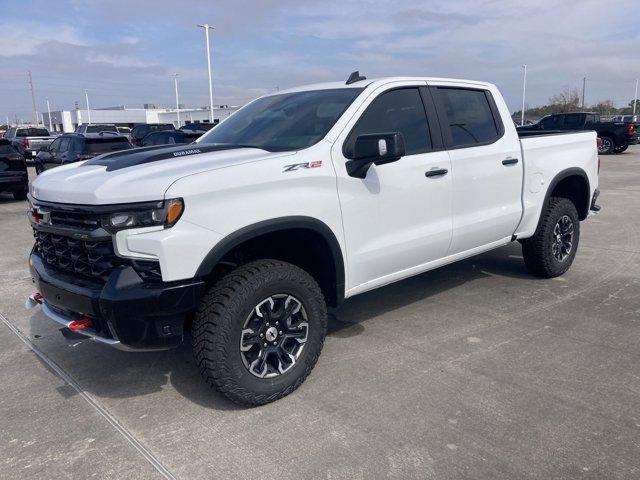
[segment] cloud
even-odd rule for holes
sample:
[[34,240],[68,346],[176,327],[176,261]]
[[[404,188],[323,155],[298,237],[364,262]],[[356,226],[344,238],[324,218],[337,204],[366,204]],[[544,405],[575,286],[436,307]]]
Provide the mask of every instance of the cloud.
[[528,64],[528,104],[541,104],[565,85],[580,85],[583,76],[587,76],[587,102],[611,98],[619,105],[626,104],[633,94],[634,80],[640,71],[638,14],[635,2],[620,0],[615,8],[599,0],[573,2],[542,0],[535,2],[462,0],[458,2],[361,0],[294,1],[290,0],[240,0],[215,2],[162,0],[135,2],[116,0],[108,2],[61,1],[56,9],[46,8],[47,2],[36,0],[21,7],[19,17],[5,14],[0,22],[0,77],[4,89],[0,101],[0,114],[29,116],[31,98],[25,83],[27,68],[33,72],[39,105],[47,95],[59,107],[71,108],[86,87],[91,91],[94,106],[125,104],[138,106],[147,102],[171,105],[173,101],[171,73],[180,73],[181,102],[196,106],[209,104],[203,32],[194,25],[208,21],[217,28],[212,33],[212,53],[215,103],[239,105],[262,93],[299,84],[346,78],[356,68],[367,76],[404,75],[446,76],[487,80],[500,86],[511,109],[519,109],[522,65]]

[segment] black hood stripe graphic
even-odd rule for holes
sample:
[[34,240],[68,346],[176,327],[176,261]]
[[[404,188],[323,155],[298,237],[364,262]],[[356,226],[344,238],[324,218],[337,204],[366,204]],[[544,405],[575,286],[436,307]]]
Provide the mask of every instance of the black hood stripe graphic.
[[108,171],[112,171],[162,160],[171,159],[211,152],[241,148],[247,147],[232,145],[205,145],[191,144],[193,145],[169,146],[156,146],[123,151],[100,156],[86,162],[81,166],[95,165],[106,166]]

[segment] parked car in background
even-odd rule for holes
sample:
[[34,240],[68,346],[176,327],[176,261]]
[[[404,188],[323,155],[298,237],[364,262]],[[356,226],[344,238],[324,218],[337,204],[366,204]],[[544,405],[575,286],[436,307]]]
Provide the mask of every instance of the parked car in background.
[[[501,94],[494,84],[439,78],[386,78],[369,81],[354,71],[348,81],[298,88],[262,97],[243,107],[192,145],[143,149],[108,155],[45,174],[32,182],[30,219],[36,241],[28,262],[36,291],[27,302],[56,323],[102,344],[125,349],[158,349],[181,345],[189,328],[197,365],[206,382],[243,406],[268,403],[291,393],[304,381],[319,357],[327,330],[327,304],[335,308],[343,299],[521,240],[524,263],[531,272],[545,278],[559,277],[570,268],[579,246],[581,222],[598,211],[598,162],[596,132],[516,132]],[[392,332],[386,348],[395,348]],[[524,296],[528,281],[520,287]]]
[[102,154],[117,151],[131,149],[132,147],[126,137],[118,135],[89,133],[85,134],[72,133],[62,135],[55,140],[47,147],[42,149],[37,155],[35,159],[35,170],[38,175],[44,171],[54,167],[66,164],[89,159]]
[[151,132],[142,139],[140,146],[144,147],[158,145],[188,144],[193,142],[199,138],[204,132],[187,132],[180,130],[167,130],[165,131],[161,131]]
[[129,140],[133,146],[140,146],[143,138],[150,133],[156,131],[175,130],[175,126],[171,123],[167,123],[163,124],[143,124],[137,125],[133,127],[129,136]]
[[127,135],[129,135],[131,132],[131,128],[127,127],[116,126],[117,130],[120,134]]
[[25,159],[8,139],[0,139],[0,192],[11,192],[16,200],[23,200],[27,198],[28,188],[28,179],[27,168]]
[[110,132],[116,134],[120,134],[117,128],[114,124],[81,124],[76,128],[75,133],[83,133],[81,134],[89,133],[93,133]]
[[46,128],[40,127],[10,127],[5,133],[4,138],[8,139],[18,151],[25,159],[30,159],[34,158],[39,150],[53,142],[56,137],[52,135]]
[[630,122],[602,122],[598,113],[582,112],[574,112],[549,115],[542,118],[539,122],[528,126],[518,127],[518,131],[568,131],[594,130],[603,141],[598,151],[601,154],[621,153],[627,149],[628,145],[636,142],[637,138],[634,124]]
[[213,123],[205,122],[207,123],[198,122],[193,123],[188,123],[181,127],[180,129],[184,131],[195,131],[204,132],[208,131],[218,123]]

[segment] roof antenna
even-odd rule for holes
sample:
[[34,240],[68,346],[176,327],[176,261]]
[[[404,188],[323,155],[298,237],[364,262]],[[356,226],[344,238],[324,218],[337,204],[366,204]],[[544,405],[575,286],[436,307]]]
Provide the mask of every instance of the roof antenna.
[[363,80],[367,79],[366,78],[365,76],[360,76],[359,71],[355,71],[350,74],[350,75],[347,81],[346,80],[346,85],[350,85],[350,84]]

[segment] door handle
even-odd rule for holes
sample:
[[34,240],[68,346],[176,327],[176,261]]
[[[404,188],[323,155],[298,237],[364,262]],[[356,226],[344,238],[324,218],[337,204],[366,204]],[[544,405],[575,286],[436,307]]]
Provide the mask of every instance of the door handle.
[[442,168],[435,168],[430,170],[425,173],[425,176],[430,178],[435,177],[443,176],[447,174],[449,170]]
[[519,160],[516,158],[509,158],[511,157],[504,159],[502,162],[503,165],[510,165],[517,164]]

